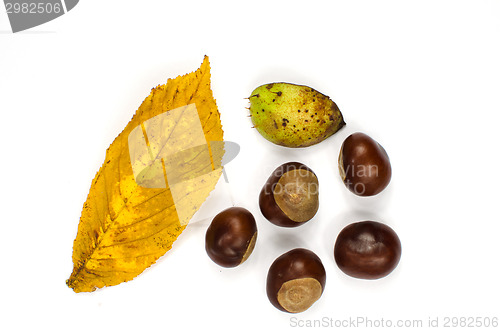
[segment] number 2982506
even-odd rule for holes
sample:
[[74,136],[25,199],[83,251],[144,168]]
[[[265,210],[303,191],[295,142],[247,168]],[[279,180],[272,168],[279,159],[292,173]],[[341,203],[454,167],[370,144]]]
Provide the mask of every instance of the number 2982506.
[[476,328],[487,327],[493,327],[495,328],[499,326],[499,321],[497,317],[445,317],[443,327],[450,327],[455,328],[459,327],[464,328],[471,328],[478,327]]
[[54,13],[56,14],[61,13],[63,10],[61,3],[31,3],[27,2],[23,3],[12,3],[6,2],[5,5],[7,14],[45,14],[43,13],[50,14]]

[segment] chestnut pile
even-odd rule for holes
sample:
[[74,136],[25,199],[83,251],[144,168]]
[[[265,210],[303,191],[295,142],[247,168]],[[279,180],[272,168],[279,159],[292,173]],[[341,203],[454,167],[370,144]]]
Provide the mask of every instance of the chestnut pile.
[[[333,257],[340,270],[351,277],[365,279],[378,279],[386,276],[394,270],[398,264],[401,256],[401,243],[395,231],[383,223],[372,221],[361,221],[347,226],[338,234],[333,251]],[[281,165],[273,171],[262,188],[259,197],[259,204],[262,215],[269,221],[277,226],[291,228],[300,226],[313,219],[319,208],[319,182],[314,170],[299,162],[289,162]],[[278,310],[290,313],[300,313],[311,307],[321,296],[324,290],[326,281],[326,272],[321,260],[314,252],[303,248],[297,248],[278,256],[268,270],[266,289],[269,300]],[[364,133],[354,133],[345,139],[340,150],[338,164],[341,178],[347,188],[356,195],[366,197],[375,195],[383,191],[388,185],[391,179],[391,165],[386,151],[381,145]],[[213,261],[222,267],[236,267],[245,261],[253,251],[257,237],[257,228],[254,216],[246,209],[239,207],[231,207],[217,214],[206,231],[206,252]]]

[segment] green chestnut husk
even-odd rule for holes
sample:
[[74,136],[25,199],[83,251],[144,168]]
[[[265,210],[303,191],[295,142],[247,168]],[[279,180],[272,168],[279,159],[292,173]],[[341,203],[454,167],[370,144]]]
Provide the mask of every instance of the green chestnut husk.
[[331,136],[343,127],[345,123],[342,114],[336,104],[327,96],[308,86],[280,82],[267,84],[257,87],[251,94],[249,98],[250,104],[250,114],[254,126],[264,138],[278,145],[294,148],[311,146],[320,142]]

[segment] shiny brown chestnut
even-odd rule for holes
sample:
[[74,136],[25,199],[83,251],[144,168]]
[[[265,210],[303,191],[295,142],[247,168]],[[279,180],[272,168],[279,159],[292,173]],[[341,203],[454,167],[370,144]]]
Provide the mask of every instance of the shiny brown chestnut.
[[205,245],[206,251],[209,257],[217,264],[224,267],[235,267],[246,261],[252,252],[255,246],[257,235],[257,228],[255,220],[252,214],[244,208],[238,207],[231,207],[219,213],[212,221],[206,232]]
[[336,263],[341,270],[348,275],[356,278],[367,279],[378,279],[386,276],[394,270],[399,263],[402,249],[400,240],[395,231],[388,226],[378,222],[370,221],[363,221],[348,225],[340,232],[337,238],[334,249],[334,255]]
[[387,153],[381,145],[366,134],[358,132],[353,134],[346,138],[342,145],[340,152],[338,161],[340,174],[343,181],[346,186],[350,191],[359,196],[372,196],[377,194],[384,190],[390,182],[392,173],[390,161]]
[[304,311],[311,307],[322,295],[326,281],[326,274],[325,269],[319,257],[311,251],[303,248],[298,248],[285,253],[277,258],[270,267],[267,277],[267,282],[266,287],[268,298],[273,305],[280,310],[291,313],[299,313]]
[[260,192],[259,200],[259,204],[262,214],[273,224],[284,227],[295,227],[303,224],[313,218],[319,207],[319,185],[318,180],[314,172],[309,168],[303,164],[298,162],[289,162],[277,167],[270,176]]

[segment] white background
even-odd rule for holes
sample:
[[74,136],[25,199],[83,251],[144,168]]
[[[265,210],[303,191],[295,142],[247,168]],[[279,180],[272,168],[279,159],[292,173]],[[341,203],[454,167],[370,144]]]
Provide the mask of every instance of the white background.
[[[186,330],[283,330],[294,327],[293,316],[303,322],[325,317],[340,320],[360,317],[389,320],[422,319],[425,327],[429,318],[464,317],[499,317],[500,159],[499,155],[500,69],[500,1],[270,1],[81,1],[73,10],[58,19],[22,33],[12,34],[4,10],[0,14],[0,40],[1,182],[0,297],[4,307],[0,312],[0,329],[18,330],[30,328],[85,330]],[[92,180],[103,161],[106,148],[123,129],[152,87],[198,68],[205,54],[209,55],[212,69],[212,87],[221,115],[226,140],[240,143],[242,153],[226,167],[235,204],[250,209],[257,219],[259,235],[254,253],[241,267],[223,270],[208,258],[204,249],[204,236],[209,220],[191,224],[165,256],[133,281],[87,294],[76,294],[64,285],[72,270],[72,247],[82,207]],[[245,99],[256,86],[278,80],[308,85],[332,97],[343,113],[348,126],[321,144],[305,149],[286,149],[267,142],[251,126]],[[338,232],[348,223],[368,219],[385,222],[399,234],[404,249],[399,267],[389,276],[377,281],[356,280],[340,272],[333,259],[333,246]],[[291,160],[304,162],[316,172],[320,181],[320,209],[314,220],[296,229],[277,228],[264,219],[258,208],[258,192],[272,170],[280,164]],[[320,255],[328,275],[323,297],[309,310],[296,316],[278,311],[270,304],[264,291],[267,271],[274,258],[295,247],[307,247]],[[344,187],[337,172],[337,157],[342,140],[355,131],[364,131],[380,142],[390,154],[394,177],[386,191],[373,198],[357,198]],[[214,215],[220,211],[210,200],[203,208]]]

